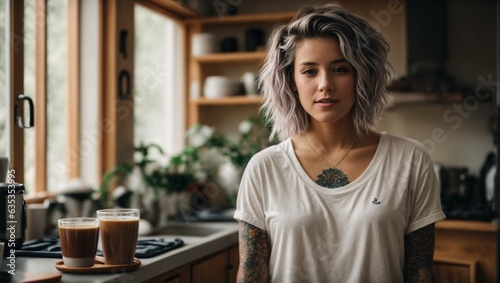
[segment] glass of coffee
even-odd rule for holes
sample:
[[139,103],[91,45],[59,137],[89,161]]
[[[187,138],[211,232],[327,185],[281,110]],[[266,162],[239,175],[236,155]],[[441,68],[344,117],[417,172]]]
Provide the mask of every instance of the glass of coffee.
[[97,216],[101,224],[101,243],[103,254],[105,264],[110,265],[131,264],[134,260],[135,251],[137,246],[139,222],[140,216],[139,209],[105,209],[97,211]]
[[90,267],[94,265],[98,242],[100,222],[97,218],[89,218],[80,217],[76,218],[69,218],[59,219],[58,223],[60,242],[63,258],[64,265],[68,267]]

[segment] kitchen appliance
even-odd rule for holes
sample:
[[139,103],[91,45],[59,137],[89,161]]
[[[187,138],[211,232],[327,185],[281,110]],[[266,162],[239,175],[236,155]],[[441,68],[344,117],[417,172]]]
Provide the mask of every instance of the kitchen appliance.
[[496,169],[496,156],[494,152],[488,152],[486,156],[485,160],[480,170],[479,175],[478,186],[479,196],[478,200],[485,203],[493,204],[494,196],[494,181]]
[[25,230],[27,225],[26,212],[26,204],[23,196],[25,189],[23,184],[15,183],[0,183],[0,201],[1,205],[0,214],[0,241],[5,243],[4,254],[8,254],[13,249],[21,249],[23,243],[25,239]]
[[92,209],[93,209],[91,196],[93,192],[92,187],[88,185],[80,179],[73,179],[65,183],[62,183],[59,187],[59,192],[58,201],[64,203],[67,213],[65,217],[91,217]]
[[473,180],[471,180],[472,177],[468,175],[468,169],[465,167],[451,167],[441,166],[439,172],[439,176],[441,191],[441,203],[444,205],[458,205],[465,204],[470,202],[473,189]]
[[6,182],[7,180],[8,171],[9,167],[9,159],[6,157],[0,157],[0,182]]
[[484,193],[482,192],[481,183],[477,178],[469,174],[467,167],[446,167],[440,166],[438,175],[439,177],[441,188],[441,200],[442,208],[448,219],[457,219],[472,220],[489,221],[493,219],[494,215],[491,204],[484,201]]

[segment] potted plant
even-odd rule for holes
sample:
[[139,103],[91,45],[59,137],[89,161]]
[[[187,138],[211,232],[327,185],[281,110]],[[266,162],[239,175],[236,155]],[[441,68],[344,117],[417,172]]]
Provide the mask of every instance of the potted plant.
[[229,159],[220,165],[217,176],[217,180],[225,189],[228,195],[227,201],[230,207],[234,207],[239,186],[243,172],[253,155],[276,142],[270,140],[270,130],[267,126],[267,124],[263,117],[254,117],[243,120],[239,125],[239,130],[237,138],[233,139],[224,137],[220,145],[222,154]]
[[[154,224],[165,222],[168,217],[183,213],[190,213],[193,209],[198,210],[206,208],[210,201],[198,202],[190,199],[191,194],[204,195],[212,201],[217,197],[221,196],[220,192],[225,190],[226,200],[226,206],[234,207],[236,195],[242,173],[250,159],[254,154],[273,143],[269,141],[269,131],[263,118],[249,118],[240,123],[237,138],[230,138],[205,125],[195,125],[186,132],[188,144],[180,153],[169,158],[166,166],[151,157],[150,150],[156,150],[164,157],[164,151],[156,144],[142,144],[135,148],[134,164],[121,164],[105,174],[99,192],[103,206],[117,205],[127,207],[139,207],[144,213],[143,217]],[[108,188],[112,178],[118,178],[124,185],[116,188],[113,192],[113,204],[108,198]],[[219,191],[218,195],[207,196],[207,191],[215,188]]]

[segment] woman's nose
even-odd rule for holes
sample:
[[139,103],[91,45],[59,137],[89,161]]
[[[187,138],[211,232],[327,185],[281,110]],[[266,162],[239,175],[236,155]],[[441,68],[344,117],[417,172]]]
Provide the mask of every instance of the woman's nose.
[[319,89],[320,91],[325,92],[330,92],[334,90],[334,87],[333,76],[329,74],[326,72],[325,72],[320,76]]

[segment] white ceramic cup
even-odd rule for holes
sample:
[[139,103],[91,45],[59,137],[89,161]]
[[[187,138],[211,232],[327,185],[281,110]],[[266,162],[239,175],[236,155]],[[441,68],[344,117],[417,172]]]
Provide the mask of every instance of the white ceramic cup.
[[197,33],[192,36],[192,45],[191,52],[194,56],[212,53],[214,53],[218,51],[216,38],[213,34],[209,33]]
[[47,221],[48,207],[43,204],[27,204],[27,222],[26,237],[26,241],[36,239],[40,239],[45,236],[45,232]]

